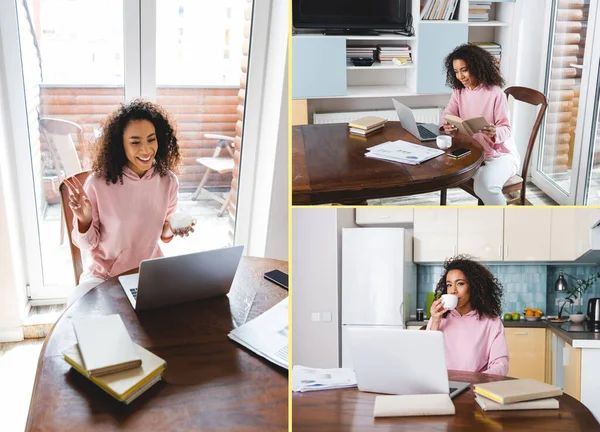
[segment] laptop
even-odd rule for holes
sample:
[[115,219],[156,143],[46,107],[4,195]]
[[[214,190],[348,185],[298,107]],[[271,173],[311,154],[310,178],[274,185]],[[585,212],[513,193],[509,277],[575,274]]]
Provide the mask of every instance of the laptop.
[[118,278],[133,309],[137,311],[157,308],[174,304],[226,295],[230,289],[240,261],[244,246],[231,247],[176,256],[150,259],[141,261],[138,274],[122,276]]
[[446,367],[443,334],[437,331],[424,331],[379,327],[356,327],[347,329],[353,363],[359,391],[403,395],[428,394],[441,394],[448,393],[452,399],[468,388],[471,383],[449,381]]
[[426,141],[435,140],[440,134],[438,126],[431,123],[417,123],[411,109],[395,99],[392,99],[394,105],[400,122],[403,128],[407,130],[411,134],[418,139],[422,141]]

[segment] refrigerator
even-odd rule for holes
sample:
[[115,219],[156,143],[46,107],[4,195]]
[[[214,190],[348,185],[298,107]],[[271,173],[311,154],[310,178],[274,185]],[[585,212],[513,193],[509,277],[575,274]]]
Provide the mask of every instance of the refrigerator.
[[341,299],[341,366],[352,368],[352,361],[347,334],[348,329],[354,327],[383,327],[404,328],[411,311],[416,311],[416,266],[413,262],[413,253],[412,230],[401,228],[344,228],[342,234],[342,276]]

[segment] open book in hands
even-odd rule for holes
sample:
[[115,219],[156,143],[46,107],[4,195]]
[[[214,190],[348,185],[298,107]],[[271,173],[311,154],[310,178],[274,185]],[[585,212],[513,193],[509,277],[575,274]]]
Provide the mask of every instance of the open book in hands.
[[445,118],[446,122],[456,127],[460,133],[471,136],[479,132],[485,127],[490,125],[484,117],[477,117],[465,120],[453,115],[448,114]]

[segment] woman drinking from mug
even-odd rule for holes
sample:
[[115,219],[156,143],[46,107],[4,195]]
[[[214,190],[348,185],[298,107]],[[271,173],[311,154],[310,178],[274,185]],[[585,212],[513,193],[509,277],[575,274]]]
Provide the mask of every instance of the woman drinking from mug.
[[459,255],[444,262],[444,272],[436,287],[436,293],[455,295],[459,299],[455,307],[451,304],[453,299],[441,298],[433,302],[430,310],[431,316],[426,329],[443,331],[447,369],[471,371],[502,375],[506,375],[508,371],[508,354],[504,332],[504,327],[500,319],[501,311],[502,286],[487,268],[467,256]]

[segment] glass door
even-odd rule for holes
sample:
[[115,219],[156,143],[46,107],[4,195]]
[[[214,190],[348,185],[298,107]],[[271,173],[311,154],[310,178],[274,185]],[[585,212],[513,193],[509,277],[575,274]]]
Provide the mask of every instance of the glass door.
[[585,129],[584,122],[588,101],[588,95],[591,81],[597,73],[597,65],[592,58],[595,17],[597,13],[597,3],[589,0],[553,0],[550,27],[550,42],[546,69],[545,92],[548,98],[548,108],[541,131],[537,157],[534,162],[533,179],[534,183],[560,204],[583,204],[582,198],[577,192],[582,186],[580,179],[580,172],[586,169],[586,161],[582,162],[585,152]]

